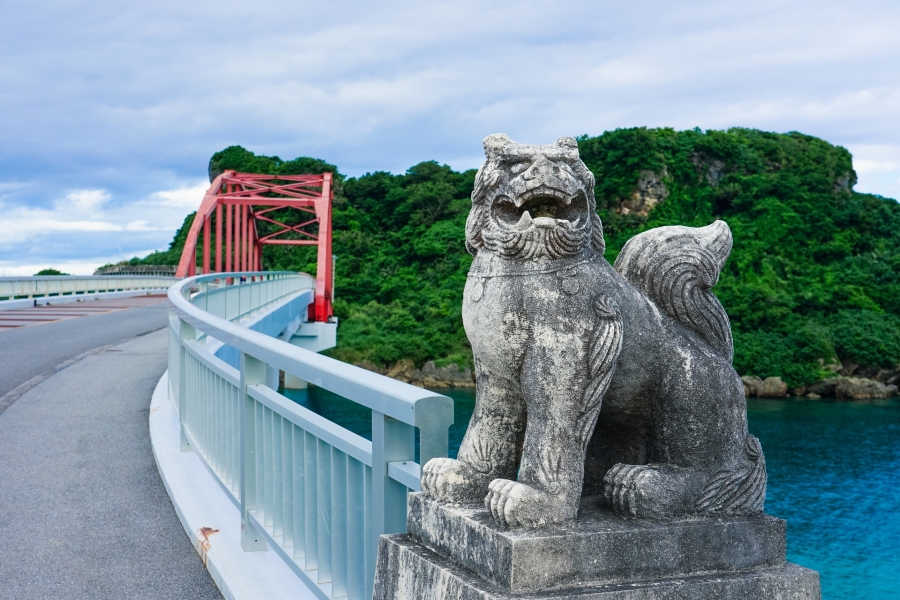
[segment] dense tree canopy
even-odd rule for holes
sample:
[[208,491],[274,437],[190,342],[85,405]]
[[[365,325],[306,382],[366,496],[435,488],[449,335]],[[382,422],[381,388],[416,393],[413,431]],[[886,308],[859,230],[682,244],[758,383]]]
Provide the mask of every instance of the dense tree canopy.
[[[729,313],[735,335],[735,366],[741,374],[780,375],[792,385],[806,384],[823,375],[822,367],[836,359],[873,368],[895,368],[900,361],[900,206],[893,200],[851,191],[856,179],[849,151],[801,133],[777,134],[745,129],[714,131],[632,128],[579,138],[581,157],[597,177],[597,205],[607,236],[607,259],[613,261],[627,239],[645,229],[670,224],[701,226],[721,218],[731,226],[736,244],[715,291]],[[211,177],[225,169],[276,174],[335,172],[337,184],[334,208],[334,252],[336,256],[336,313],[341,319],[339,346],[330,353],[344,360],[387,365],[399,360],[469,363],[471,356],[460,319],[462,291],[471,258],[464,249],[464,228],[475,171],[458,172],[432,161],[420,163],[401,175],[379,172],[344,179],[334,166],[317,159],[303,157],[288,161],[254,154],[236,145],[214,155],[209,163]],[[315,272],[315,248],[265,247],[265,267]],[[666,195],[649,213],[627,209],[641,182],[650,178],[665,187]],[[140,261],[177,263],[190,215],[168,250]]]
[[45,268],[34,274],[36,276],[66,276],[70,274],[65,273],[54,268]]

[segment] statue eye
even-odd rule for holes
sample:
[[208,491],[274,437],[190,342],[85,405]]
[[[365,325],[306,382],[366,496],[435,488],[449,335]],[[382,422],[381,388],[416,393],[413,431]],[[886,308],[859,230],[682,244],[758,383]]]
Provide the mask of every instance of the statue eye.
[[522,161],[511,165],[510,170],[513,174],[518,174],[524,171],[529,167],[529,163]]

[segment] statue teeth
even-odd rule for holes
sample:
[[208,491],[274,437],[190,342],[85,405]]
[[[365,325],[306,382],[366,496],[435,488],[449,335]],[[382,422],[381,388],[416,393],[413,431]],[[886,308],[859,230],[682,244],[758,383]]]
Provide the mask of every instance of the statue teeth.
[[529,211],[525,210],[520,219],[514,227],[519,230],[524,230],[529,228],[532,224],[532,218]]

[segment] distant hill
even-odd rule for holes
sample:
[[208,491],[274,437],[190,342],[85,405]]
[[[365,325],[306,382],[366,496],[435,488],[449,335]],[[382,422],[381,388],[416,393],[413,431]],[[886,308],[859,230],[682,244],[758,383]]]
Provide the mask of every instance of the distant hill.
[[[735,366],[742,375],[782,376],[792,387],[807,384],[835,370],[882,379],[900,363],[900,205],[893,200],[852,191],[856,180],[849,151],[801,133],[777,134],[745,129],[714,131],[632,128],[579,138],[581,157],[596,175],[598,209],[607,234],[607,259],[612,262],[627,239],[645,229],[670,224],[705,225],[718,218],[727,221],[734,233],[734,249],[715,291],[731,317],[735,338]],[[289,161],[254,154],[236,145],[215,154],[210,161],[211,177],[225,169],[290,174],[330,170],[338,174],[334,212],[334,252],[337,257],[335,313],[341,318],[339,345],[330,354],[347,361],[385,367],[400,361],[470,364],[471,356],[459,316],[463,286],[471,258],[463,248],[464,228],[475,171],[458,172],[432,161],[420,163],[401,175],[379,172],[344,179],[334,166],[317,159],[300,158]],[[264,261],[267,268],[315,271],[314,248],[265,247]],[[157,264],[175,264],[180,252],[189,218],[167,252],[146,257]],[[173,262],[160,263],[161,254],[169,256]]]

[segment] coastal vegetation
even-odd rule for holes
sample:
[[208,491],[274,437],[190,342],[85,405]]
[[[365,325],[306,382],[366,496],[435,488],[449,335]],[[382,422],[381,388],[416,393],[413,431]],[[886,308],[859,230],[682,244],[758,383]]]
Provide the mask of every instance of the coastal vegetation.
[[[735,366],[742,375],[779,376],[792,387],[806,386],[836,372],[880,378],[894,377],[900,363],[900,205],[894,200],[853,191],[856,177],[848,150],[797,132],[778,134],[740,128],[718,131],[631,128],[578,138],[582,158],[596,176],[597,209],[604,224],[610,263],[630,237],[651,227],[673,224],[702,226],[720,218],[728,223],[734,235],[734,249],[714,290],[730,316],[735,340]],[[336,313],[341,321],[338,347],[329,352],[337,358],[385,371],[401,362],[418,367],[433,359],[438,368],[452,363],[471,367],[471,354],[461,322],[462,289],[471,258],[464,249],[464,225],[476,170],[459,172],[433,161],[419,163],[403,174],[375,172],[358,177],[343,177],[335,166],[311,157],[291,160],[256,155],[235,145],[211,157],[210,177],[225,169],[276,174],[334,172],[337,182],[333,214],[336,263]],[[315,272],[315,248],[266,247],[262,259],[268,268]],[[192,215],[188,216],[169,249],[134,261],[147,264],[177,264]]]
[[46,268],[41,270],[34,274],[34,276],[68,276],[69,274],[58,270],[54,268]]

